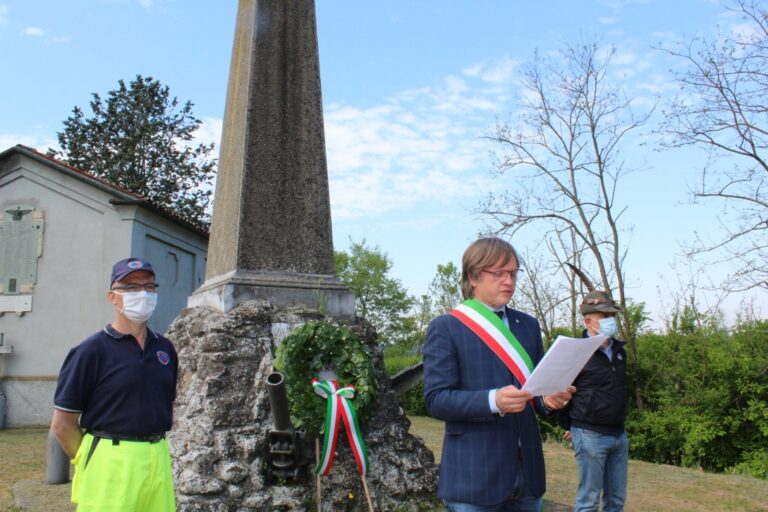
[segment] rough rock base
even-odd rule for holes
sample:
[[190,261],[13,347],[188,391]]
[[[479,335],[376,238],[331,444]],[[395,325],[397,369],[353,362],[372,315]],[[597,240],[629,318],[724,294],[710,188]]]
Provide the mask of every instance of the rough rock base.
[[[273,354],[276,346],[295,326],[324,319],[318,312],[301,307],[277,310],[267,301],[245,302],[226,314],[204,307],[185,309],[167,333],[179,353],[180,369],[174,428],[169,435],[179,511],[236,511],[317,510],[316,485],[311,463],[302,469],[297,482],[268,482],[265,477],[267,435],[273,426],[265,380],[273,370]],[[351,326],[372,349],[379,387],[375,413],[363,430],[370,463],[367,481],[375,511],[412,511],[430,509],[436,495],[437,471],[433,456],[420,438],[408,434],[409,424],[385,375],[381,351],[375,344],[376,334],[367,322]],[[321,479],[322,511],[367,510],[365,495],[355,462],[342,433],[331,474]],[[307,445],[314,454],[314,440],[307,440]]]

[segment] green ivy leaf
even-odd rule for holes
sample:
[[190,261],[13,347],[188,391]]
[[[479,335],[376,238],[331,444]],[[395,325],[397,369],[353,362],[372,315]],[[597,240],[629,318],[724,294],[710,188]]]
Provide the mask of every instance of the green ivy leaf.
[[294,427],[303,426],[311,433],[319,433],[324,425],[326,409],[326,400],[315,394],[310,382],[322,368],[329,365],[335,367],[339,385],[354,385],[356,390],[354,402],[359,420],[364,421],[370,416],[375,397],[375,377],[370,350],[357,335],[345,326],[337,326],[327,322],[307,323],[293,331],[277,348],[276,361],[285,377],[288,399]]

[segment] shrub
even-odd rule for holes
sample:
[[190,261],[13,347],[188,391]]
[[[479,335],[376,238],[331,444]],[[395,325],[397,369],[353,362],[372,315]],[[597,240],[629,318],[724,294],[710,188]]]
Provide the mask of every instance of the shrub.
[[[396,345],[386,348],[384,355],[384,362],[387,373],[390,377],[402,369],[410,367],[420,362],[422,358],[420,354],[414,354],[413,348]],[[423,382],[421,382],[409,390],[400,397],[400,401],[403,408],[407,414],[423,416],[427,415],[423,394]]]
[[730,333],[716,322],[706,321],[685,323],[684,328],[673,328],[665,335],[641,335],[638,339],[638,357],[643,385],[642,393],[646,407],[643,411],[632,410],[627,421],[627,430],[631,439],[630,448],[632,457],[652,462],[698,467],[711,472],[733,471],[763,478],[768,478],[768,380],[768,355],[764,349],[768,341],[768,321],[740,322]]

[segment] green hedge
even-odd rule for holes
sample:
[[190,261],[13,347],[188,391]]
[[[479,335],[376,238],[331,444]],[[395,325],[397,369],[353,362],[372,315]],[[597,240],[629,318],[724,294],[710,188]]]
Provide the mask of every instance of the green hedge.
[[648,334],[638,337],[638,353],[644,410],[632,409],[627,420],[631,457],[653,462],[700,468],[706,471],[748,474],[760,478],[768,478],[768,350],[768,321],[740,322],[732,331],[713,324],[674,330],[664,335]]
[[[410,367],[420,362],[422,358],[420,354],[414,355],[412,349],[397,346],[393,346],[386,349],[384,355],[384,361],[386,372],[390,377],[402,369]],[[423,393],[423,382],[420,383],[400,397],[401,404],[407,415],[427,416]]]

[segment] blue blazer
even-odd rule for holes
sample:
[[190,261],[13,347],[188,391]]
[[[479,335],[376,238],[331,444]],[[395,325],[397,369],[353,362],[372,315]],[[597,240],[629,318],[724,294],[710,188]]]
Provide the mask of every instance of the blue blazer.
[[[481,505],[492,505],[500,503],[512,495],[517,470],[524,471],[525,482],[536,497],[545,493],[545,476],[541,437],[533,407],[529,403],[521,413],[502,415],[491,413],[488,396],[490,390],[510,385],[521,386],[516,378],[481,339],[455,317],[447,314],[434,319],[429,327],[423,351],[424,361],[424,393],[428,415],[445,421],[445,431],[440,469],[438,496],[445,500]],[[507,307],[506,312],[511,330],[536,365],[544,355],[539,322],[531,316]],[[534,400],[536,409],[543,414],[547,414],[540,397]]]

